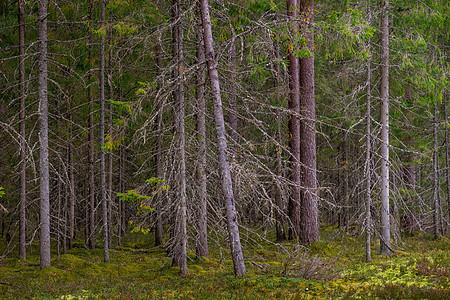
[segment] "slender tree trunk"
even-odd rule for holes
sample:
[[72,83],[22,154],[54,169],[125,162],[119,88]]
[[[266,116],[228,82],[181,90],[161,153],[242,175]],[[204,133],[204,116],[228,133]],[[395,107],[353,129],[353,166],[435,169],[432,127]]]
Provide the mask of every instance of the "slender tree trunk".
[[70,139],[68,143],[68,159],[69,183],[70,207],[69,218],[70,216],[69,225],[69,248],[71,249],[73,246],[73,242],[75,234],[75,203],[76,199],[75,194],[75,188],[74,165],[73,155],[72,134],[72,114],[73,113],[69,112],[69,123]]
[[196,91],[197,105],[197,126],[198,152],[199,152],[197,177],[199,201],[198,224],[197,256],[209,257],[207,238],[207,185],[206,168],[207,164],[206,149],[206,114],[205,91],[205,83],[206,79],[205,72],[205,55],[202,34],[201,23],[197,30],[197,61],[199,65],[197,73]]
[[[449,219],[448,218],[447,223],[450,219],[450,168],[449,164],[450,164],[449,138],[449,134],[448,132],[450,123],[448,118],[447,111],[447,99],[445,99],[444,102],[444,119],[446,123],[445,124],[445,141],[446,161],[446,175],[447,195],[447,216]],[[444,96],[445,98],[445,93]]]
[[187,275],[187,257],[186,253],[187,241],[187,231],[186,224],[187,216],[186,193],[186,176],[185,153],[185,121],[184,123],[185,113],[184,84],[184,56],[183,47],[184,33],[182,11],[182,0],[173,0],[173,10],[174,19],[176,23],[173,30],[173,46],[175,61],[175,70],[174,74],[176,79],[177,88],[174,94],[176,111],[176,127],[178,139],[178,156],[179,170],[177,188],[179,203],[176,219],[175,234],[174,236],[176,241],[173,250],[173,259],[180,268],[180,275]]
[[[158,108],[156,124],[157,128],[156,145],[156,177],[162,180],[163,176],[163,157],[162,153],[163,149],[163,119],[164,107],[162,99],[157,99],[157,110]],[[156,208],[155,206],[156,214],[155,241],[155,246],[160,246],[163,242],[163,238],[162,205],[163,196],[161,195],[162,191],[160,189],[157,195]],[[162,73],[163,67],[162,54],[163,56],[163,49],[162,45],[159,41],[156,46],[156,64],[158,76]],[[162,5],[161,1],[158,1],[158,7],[161,12],[162,10]]]
[[229,126],[228,134],[229,134],[232,143],[236,143],[238,134],[237,133],[237,118],[236,114],[237,102],[236,98],[237,94],[236,83],[236,73],[237,69],[236,60],[236,38],[233,31],[233,36],[231,39],[228,51],[228,55],[229,65],[231,69],[230,90],[228,101],[228,110],[227,119]]
[[[300,146],[301,182],[302,186],[300,194],[301,196],[301,222],[300,239],[302,243],[309,244],[319,241],[319,229],[318,210],[317,187],[316,162],[316,133],[315,122],[316,118],[315,113],[315,80],[314,57],[314,37],[313,26],[308,25],[305,34],[309,50],[313,54],[309,57],[300,59],[300,113],[301,117],[300,128]],[[304,19],[311,23],[314,22],[314,0],[300,0],[300,11]]]
[[[111,248],[112,242],[112,230],[113,224],[112,220],[113,220],[112,216],[113,206],[114,201],[113,200],[113,153],[111,149],[108,152],[108,213],[108,238],[109,236],[108,242],[109,248]],[[112,58],[112,47],[110,47],[108,65],[109,63],[109,74],[108,78],[109,94],[109,98],[113,101],[114,93],[113,79]],[[113,107],[111,102],[108,106],[109,110],[109,116],[108,125],[109,135],[111,138],[113,134],[112,130],[113,124]],[[112,24],[110,27],[110,44],[112,44],[113,39],[112,35],[113,29],[112,31]]]
[[[283,174],[282,152],[280,143],[276,150],[276,164],[275,173],[277,177],[275,184],[275,197],[276,211],[275,215],[276,221],[276,241],[284,241],[286,238],[283,216],[284,212],[283,193],[282,187],[279,178],[281,178]],[[279,41],[275,40],[273,41],[275,62],[274,65],[275,70],[274,79],[274,88],[277,90],[280,84],[281,72],[279,61],[281,60],[279,50]],[[282,138],[281,125],[282,119],[280,110],[277,113],[277,138],[281,144]],[[278,13],[276,13],[276,20],[278,20]],[[277,95],[278,98],[278,92]]]
[[380,95],[381,97],[381,148],[380,152],[381,156],[381,254],[388,255],[392,254],[390,238],[390,219],[389,196],[390,192],[389,181],[389,13],[389,0],[382,0],[382,7],[381,32],[381,89]]
[[[291,191],[288,206],[288,211],[290,220],[289,239],[295,239],[299,238],[300,232],[301,217],[300,214],[300,188],[301,180],[300,176],[301,172],[300,165],[300,124],[299,120],[300,104],[299,79],[299,59],[294,54],[292,49],[289,53],[289,96],[288,107],[290,112],[288,128],[289,126],[289,146],[291,154],[289,159],[290,169],[290,179],[292,183]],[[290,31],[294,39],[298,38],[298,25],[297,21],[291,21],[297,18],[298,14],[298,5],[297,0],[288,0],[287,5],[288,15],[291,20]]]
[[26,259],[26,142],[25,119],[25,46],[25,31],[24,8],[24,0],[19,0],[19,11],[18,15],[19,23],[19,81],[20,103],[20,148],[21,170],[20,181],[21,185],[20,202],[20,220],[19,225],[20,229],[19,242],[19,257],[22,259]]
[[434,104],[433,141],[433,183],[434,187],[433,200],[433,208],[434,230],[435,239],[439,239],[441,233],[440,228],[440,219],[439,215],[440,209],[439,185],[440,181],[439,176],[439,162],[438,139],[438,113],[437,104]]
[[214,115],[218,142],[219,166],[221,175],[223,192],[227,215],[227,220],[229,239],[235,275],[245,275],[246,271],[242,252],[237,218],[234,198],[233,193],[233,187],[227,153],[227,145],[226,132],[224,122],[223,111],[220,88],[219,78],[213,44],[213,40],[209,8],[207,0],[200,0],[200,9],[202,18],[203,30],[203,37],[205,49],[205,55],[208,66],[209,76],[214,104]]
[[39,7],[38,17],[39,47],[38,80],[39,115],[40,123],[39,142],[40,140],[40,269],[50,266],[50,201],[49,178],[49,160],[48,137],[48,100],[47,77],[47,0],[39,0]]
[[[372,173],[371,154],[371,141],[372,143],[371,134],[371,79],[372,75],[371,64],[371,56],[367,63],[367,72],[366,107],[366,159],[365,163],[366,181],[366,202],[365,208],[366,216],[365,220],[366,230],[366,240],[365,244],[366,250],[366,262],[371,262],[371,240],[372,228],[371,205],[372,201],[371,194],[371,177]],[[368,46],[370,51],[370,42]]]
[[[100,45],[100,139],[101,151],[100,149],[101,161],[100,171],[101,175],[101,190],[102,212],[103,242],[104,262],[107,263],[109,262],[109,249],[108,226],[108,214],[106,192],[106,174],[105,155],[105,151],[103,147],[105,143],[105,38],[102,34]],[[104,28],[105,20],[105,0],[101,0],[101,24]]]
[[[89,249],[95,249],[95,170],[94,166],[95,160],[95,155],[94,124],[94,99],[91,93],[91,89],[90,85],[92,80],[92,72],[93,71],[89,70],[88,75],[88,80],[89,84],[88,91],[88,97],[90,109],[89,120],[89,137],[88,135],[89,143]],[[89,62],[92,62],[92,52],[93,36],[91,32],[89,34]],[[93,1],[91,0],[89,2],[89,21],[92,27],[93,23]]]

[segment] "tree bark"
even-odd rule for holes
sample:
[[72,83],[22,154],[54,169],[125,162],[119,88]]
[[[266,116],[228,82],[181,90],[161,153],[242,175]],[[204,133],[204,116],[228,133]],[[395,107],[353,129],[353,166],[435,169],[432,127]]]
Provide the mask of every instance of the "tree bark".
[[[156,125],[157,129],[156,142],[156,177],[162,180],[163,176],[163,158],[162,154],[163,148],[163,117],[164,107],[162,99],[157,99],[157,116]],[[162,203],[163,197],[160,190],[156,196],[157,198],[155,210],[156,210],[156,216],[155,239],[155,246],[160,246],[163,242],[163,233],[162,210],[163,205]],[[163,52],[163,47],[160,40],[156,45],[156,64],[158,76],[162,73],[163,67],[163,62],[162,58]],[[162,11],[162,1],[160,0],[158,3],[158,8],[161,13]]]
[[[107,263],[109,262],[109,257],[108,218],[108,214],[106,192],[106,178],[105,151],[103,147],[105,143],[105,38],[102,34],[100,45],[100,114],[100,143],[101,147],[100,151],[101,159],[100,174],[101,172],[101,190],[102,212],[103,242],[103,246],[104,262]],[[105,23],[105,0],[101,0],[101,26],[104,27]]]
[[39,134],[40,150],[40,269],[50,266],[50,201],[49,178],[49,160],[48,137],[48,95],[47,78],[48,74],[47,69],[47,44],[48,40],[47,33],[47,0],[39,0],[38,20],[39,46],[38,79],[38,90],[39,108],[40,130]]
[[175,234],[174,236],[176,241],[173,250],[173,259],[180,268],[180,275],[187,275],[187,257],[186,253],[187,241],[187,233],[186,222],[187,216],[186,193],[186,176],[185,153],[185,121],[184,123],[185,113],[184,86],[184,56],[183,47],[184,33],[182,11],[182,0],[173,0],[173,16],[176,23],[173,29],[173,49],[175,60],[175,69],[174,74],[177,86],[174,94],[176,118],[176,126],[178,142],[178,158],[179,170],[177,186],[177,191],[179,202],[176,219]]
[[[280,145],[276,147],[276,164],[275,173],[277,177],[275,181],[275,197],[276,211],[275,215],[276,221],[276,241],[284,241],[286,238],[283,216],[284,214],[283,191],[279,178],[281,178],[283,174],[283,170],[282,153],[281,144],[282,138],[281,125],[282,119],[280,111],[277,111],[277,140],[279,141]],[[281,71],[279,61],[280,63],[279,41],[275,40],[273,41],[274,51],[274,56],[275,60],[274,67],[275,71],[274,78],[274,88],[277,89],[280,85]],[[276,20],[278,20],[278,13],[276,13]]]
[[[288,127],[289,127],[289,141],[290,155],[289,159],[290,169],[290,180],[292,184],[288,207],[288,211],[290,220],[289,239],[299,239],[301,222],[300,209],[300,188],[301,180],[300,176],[301,172],[300,163],[300,124],[299,120],[300,104],[299,79],[299,59],[293,54],[293,46],[289,53],[289,95],[288,108],[290,112]],[[288,0],[287,5],[288,15],[291,21],[290,29],[291,35],[294,40],[298,37],[298,25],[297,21],[292,21],[297,18],[298,12],[298,5],[297,0]],[[294,45],[294,41],[290,42]]]
[[245,275],[246,271],[242,252],[237,218],[233,192],[233,188],[227,151],[227,143],[222,104],[219,78],[213,44],[213,40],[209,8],[207,0],[200,0],[200,9],[202,18],[203,30],[203,35],[205,50],[205,55],[208,65],[208,70],[214,104],[214,114],[216,131],[218,142],[219,166],[221,175],[223,192],[227,215],[228,233],[235,275]]
[[438,139],[438,113],[437,102],[434,105],[434,111],[433,134],[433,183],[434,186],[433,191],[433,211],[434,229],[434,233],[435,239],[439,238],[441,233],[440,226],[440,206],[439,187],[440,183],[439,174],[439,162]]
[[381,147],[380,151],[381,157],[381,244],[381,254],[388,255],[392,254],[390,238],[390,213],[389,196],[390,192],[389,181],[389,103],[389,16],[388,12],[389,2],[388,0],[382,0],[382,7],[381,32],[381,84],[380,88],[381,104],[380,118],[381,124]]
[[[95,148],[94,131],[94,99],[91,93],[91,89],[90,85],[92,80],[92,73],[91,68],[88,73],[88,80],[89,84],[88,89],[88,98],[90,110],[89,117],[89,137],[88,135],[89,145],[89,249],[95,249],[95,169],[94,167],[95,159],[94,146]],[[93,35],[90,30],[89,37],[89,62],[92,62],[92,53]],[[94,25],[93,24],[93,1],[91,0],[89,2],[89,18],[90,26]]]
[[19,225],[20,229],[19,240],[19,257],[22,259],[26,259],[26,142],[25,119],[25,42],[25,31],[24,8],[24,0],[19,0],[19,10],[18,14],[19,24],[19,81],[20,103],[20,149],[21,169],[20,182],[21,186],[20,199],[20,218]]
[[[372,173],[371,154],[371,141],[372,143],[371,134],[371,79],[372,75],[371,64],[371,56],[367,63],[367,77],[366,100],[366,158],[365,162],[366,188],[366,202],[365,209],[366,215],[365,219],[366,231],[366,239],[365,243],[366,251],[366,262],[371,262],[371,240],[372,228],[371,205],[372,201],[371,194],[371,177]],[[370,43],[368,43],[369,51],[370,53]]]
[[197,129],[198,151],[199,152],[197,177],[199,201],[198,222],[197,256],[210,258],[209,257],[207,238],[207,183],[206,168],[207,164],[206,149],[206,114],[205,91],[205,83],[206,79],[205,72],[205,53],[203,43],[201,23],[197,30],[197,62],[199,66],[197,73],[196,91],[197,105]]
[[75,203],[76,199],[75,194],[75,189],[74,166],[73,156],[72,133],[72,114],[69,110],[69,123],[70,139],[68,143],[68,155],[69,189],[69,197],[70,201],[69,208],[69,248],[73,248],[73,241],[75,233]]
[[[444,119],[446,123],[445,124],[445,146],[446,156],[446,175],[447,197],[447,215],[449,221],[450,219],[450,168],[449,164],[450,164],[449,138],[449,134],[448,132],[450,123],[448,118],[447,111],[447,99],[445,97],[444,101]],[[446,97],[446,94],[443,96]],[[448,226],[447,229],[448,231]]]
[[[316,135],[315,122],[316,118],[315,113],[315,80],[314,57],[314,28],[309,24],[304,35],[307,40],[307,45],[312,55],[308,57],[300,59],[300,114],[301,118],[300,125],[300,134],[301,138],[300,142],[301,186],[300,194],[301,198],[301,220],[300,241],[305,244],[313,243],[319,241],[319,229],[318,210],[317,187],[316,162]],[[300,11],[304,19],[311,23],[314,22],[314,0],[300,0]]]

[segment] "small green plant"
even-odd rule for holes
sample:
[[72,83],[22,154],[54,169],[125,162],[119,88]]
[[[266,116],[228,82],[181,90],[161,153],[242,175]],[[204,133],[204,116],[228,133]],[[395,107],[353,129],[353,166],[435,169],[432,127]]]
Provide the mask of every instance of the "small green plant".
[[0,198],[1,198],[5,195],[4,188],[2,187],[0,187]]

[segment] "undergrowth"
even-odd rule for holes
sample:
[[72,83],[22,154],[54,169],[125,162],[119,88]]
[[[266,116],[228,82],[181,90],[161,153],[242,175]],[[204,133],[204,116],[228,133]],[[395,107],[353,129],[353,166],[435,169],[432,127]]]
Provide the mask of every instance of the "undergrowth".
[[364,251],[362,239],[344,235],[330,228],[323,228],[321,241],[307,248],[296,244],[287,242],[279,245],[262,241],[243,243],[248,274],[243,277],[235,277],[227,248],[211,245],[211,258],[196,258],[193,252],[189,251],[188,275],[184,277],[179,276],[177,267],[172,267],[163,248],[151,246],[152,235],[132,234],[124,242],[123,247],[113,249],[110,254],[111,263],[103,263],[102,250],[88,250],[81,247],[71,249],[59,257],[53,252],[52,266],[41,271],[38,265],[38,256],[32,255],[25,261],[14,258],[6,258],[0,261],[0,299],[450,299],[450,242],[446,237],[436,241],[419,235],[405,238],[402,248],[390,257],[376,255],[375,244],[373,250],[374,256],[371,263],[364,263]]

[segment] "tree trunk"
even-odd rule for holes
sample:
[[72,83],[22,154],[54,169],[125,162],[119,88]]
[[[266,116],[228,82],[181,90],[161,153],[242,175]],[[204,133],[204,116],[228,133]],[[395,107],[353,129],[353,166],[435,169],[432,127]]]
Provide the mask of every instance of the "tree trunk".
[[390,238],[390,219],[389,196],[390,192],[389,181],[389,16],[388,12],[389,2],[388,0],[382,0],[382,7],[381,32],[381,84],[380,88],[381,104],[380,118],[381,124],[381,147],[380,151],[381,157],[381,250],[381,254],[388,255],[392,254]]
[[[89,145],[89,249],[95,249],[95,171],[94,167],[95,159],[94,146],[95,148],[94,131],[94,98],[92,97],[90,84],[92,80],[92,73],[91,68],[88,73],[88,99],[90,108],[89,119],[89,137],[88,135]],[[89,62],[92,62],[92,53],[93,35],[90,30],[89,37]],[[92,26],[93,24],[93,1],[91,0],[89,2],[89,21]]]
[[[300,142],[301,186],[301,222],[300,239],[302,243],[307,244],[313,243],[319,241],[319,229],[318,210],[317,187],[316,162],[316,135],[315,122],[316,118],[315,113],[315,85],[314,54],[314,37],[313,26],[308,25],[304,35],[307,41],[307,45],[312,56],[300,59],[300,113],[301,117],[300,128],[300,134],[301,138]],[[312,23],[314,22],[314,0],[300,0],[300,11],[304,19]]]
[[206,168],[207,164],[206,149],[206,114],[205,91],[205,83],[206,79],[205,72],[205,55],[203,43],[201,23],[197,30],[197,62],[199,66],[197,73],[196,91],[197,105],[197,126],[198,152],[199,152],[197,177],[198,185],[199,204],[198,219],[198,228],[197,255],[200,257],[209,257],[207,238],[207,185]]
[[[449,219],[448,218],[447,223],[450,219],[450,167],[449,165],[450,163],[449,158],[450,160],[449,141],[449,134],[448,132],[450,123],[448,118],[447,117],[447,99],[444,99],[444,119],[446,123],[445,124],[445,141],[446,161],[446,176],[447,196],[447,216]],[[445,93],[444,96],[445,98]]]
[[[112,230],[113,224],[112,220],[113,204],[113,158],[113,152],[111,148],[108,151],[108,212],[108,238],[109,236],[108,244],[110,249],[112,245]],[[114,93],[113,78],[112,55],[112,47],[110,47],[108,65],[109,63],[109,74],[108,78],[109,94],[109,98],[113,101]],[[113,123],[113,107],[111,102],[108,106],[109,110],[109,116],[108,125],[109,135],[112,139],[113,131],[112,133]],[[110,25],[110,43],[112,46],[113,40],[112,34],[113,30],[112,25]]]
[[[108,214],[106,192],[106,176],[105,155],[105,151],[103,147],[105,143],[105,38],[102,34],[100,45],[100,142],[101,150],[100,148],[101,162],[100,170],[101,176],[101,194],[102,208],[103,246],[104,262],[107,263],[109,262],[109,249],[108,226]],[[105,22],[105,0],[101,0],[101,24],[103,29]]]
[[25,46],[25,31],[24,8],[24,0],[19,0],[19,10],[18,14],[19,24],[19,81],[20,103],[20,149],[21,169],[20,182],[21,186],[20,199],[20,220],[19,225],[20,229],[19,240],[19,257],[22,259],[26,259],[26,142],[25,119]]
[[[280,111],[277,111],[277,139],[280,144],[276,148],[276,164],[275,173],[277,177],[275,181],[275,187],[274,185],[275,193],[275,197],[276,211],[275,215],[276,221],[276,241],[284,241],[286,238],[283,216],[284,214],[283,191],[279,178],[281,178],[283,174],[282,152],[281,148],[282,134],[281,129],[281,125],[282,119]],[[280,63],[279,41],[275,40],[273,41],[275,62],[274,65],[275,70],[274,79],[274,87],[276,90],[279,88],[281,75]],[[276,13],[276,20],[278,20],[278,13]],[[275,96],[278,98],[278,95]]]
[[218,71],[213,45],[213,40],[209,8],[207,0],[200,0],[200,9],[202,17],[204,45],[205,47],[205,55],[208,65],[209,76],[214,104],[214,114],[216,131],[218,142],[219,166],[221,175],[223,192],[227,215],[227,220],[229,239],[235,275],[245,275],[246,271],[242,252],[237,218],[233,192],[233,187],[228,159],[227,148],[227,143],[222,104]]
[[232,33],[233,35],[231,39],[228,51],[228,57],[231,74],[230,85],[230,92],[228,100],[228,110],[227,119],[229,126],[228,133],[232,143],[236,143],[238,134],[237,133],[237,118],[236,113],[237,105],[236,94],[237,96],[236,85],[236,72],[237,68],[236,61],[236,38],[233,31]]
[[[157,100],[157,116],[156,125],[157,129],[156,142],[156,177],[162,180],[163,176],[163,158],[162,154],[163,148],[163,117],[164,107],[162,98]],[[156,216],[155,239],[155,246],[160,246],[163,242],[163,234],[162,209],[163,205],[162,204],[163,196],[161,195],[162,191],[160,189],[156,196],[157,198],[155,210],[156,210]],[[156,46],[156,64],[158,76],[162,73],[163,67],[162,54],[163,56],[163,46],[159,40]],[[162,1],[158,1],[158,8],[162,13]]]
[[186,176],[185,153],[185,121],[184,123],[185,113],[184,86],[184,60],[183,45],[184,33],[182,11],[182,0],[173,0],[173,10],[174,19],[176,23],[173,29],[173,49],[175,60],[175,69],[174,73],[176,80],[177,87],[174,93],[176,111],[176,127],[178,139],[178,158],[179,170],[177,186],[177,192],[179,201],[179,205],[177,211],[175,231],[175,244],[173,248],[173,259],[180,268],[180,275],[187,275],[187,257],[186,253],[187,241],[187,234],[186,221],[187,217],[186,194]]
[[440,227],[440,219],[439,215],[440,211],[439,186],[440,181],[439,176],[439,162],[438,139],[438,113],[437,102],[434,105],[434,111],[433,134],[433,183],[434,187],[433,200],[433,208],[434,230],[434,235],[437,240],[440,236],[441,232]]
[[73,156],[72,133],[72,114],[69,110],[69,123],[70,139],[68,143],[68,154],[69,188],[70,203],[69,214],[69,231],[70,229],[69,236],[69,249],[73,248],[73,241],[75,233],[75,203],[76,199],[75,194],[75,189],[74,166]]
[[38,17],[39,47],[38,78],[38,89],[39,109],[40,129],[39,133],[40,151],[40,269],[50,266],[50,201],[49,178],[49,160],[48,137],[48,99],[47,76],[47,0],[40,0],[39,5]]
[[[300,216],[300,188],[301,180],[300,176],[301,172],[300,165],[300,124],[299,120],[300,104],[299,81],[299,59],[293,54],[293,47],[289,53],[289,95],[288,108],[290,112],[288,128],[289,126],[289,141],[290,155],[289,159],[290,169],[290,180],[292,184],[288,207],[288,211],[290,220],[289,239],[297,239],[300,234],[300,225],[301,221]],[[293,20],[297,18],[298,12],[298,5],[297,0],[288,0],[287,5],[288,15],[291,20],[290,31],[294,39],[298,38],[298,22]],[[293,46],[294,41],[291,41]]]
[[[372,173],[371,154],[371,141],[372,143],[371,134],[371,79],[372,75],[371,64],[371,56],[367,63],[367,72],[366,105],[366,159],[365,163],[366,183],[366,202],[365,208],[366,216],[365,220],[366,230],[366,239],[365,243],[366,251],[366,262],[371,262],[371,240],[372,228],[371,205],[372,201],[371,194],[371,177]],[[370,43],[368,43],[369,51],[370,54]]]

